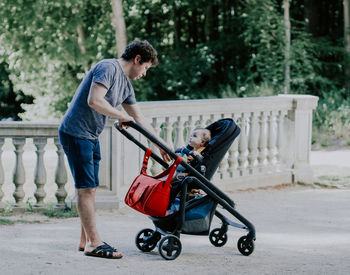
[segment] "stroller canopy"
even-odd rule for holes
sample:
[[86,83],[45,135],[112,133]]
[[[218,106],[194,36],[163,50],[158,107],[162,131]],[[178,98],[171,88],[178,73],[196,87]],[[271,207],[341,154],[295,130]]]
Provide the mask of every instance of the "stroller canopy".
[[198,169],[200,165],[205,165],[206,167],[205,177],[209,180],[211,179],[223,158],[235,139],[240,133],[240,129],[235,123],[232,119],[222,119],[213,123],[206,127],[211,133],[212,138],[211,139],[206,146],[206,147],[202,152],[203,159],[201,164],[195,164],[194,168]]

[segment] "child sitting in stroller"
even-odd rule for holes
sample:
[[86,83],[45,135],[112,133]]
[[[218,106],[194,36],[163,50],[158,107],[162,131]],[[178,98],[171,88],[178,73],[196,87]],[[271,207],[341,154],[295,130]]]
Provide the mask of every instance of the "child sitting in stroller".
[[[187,146],[179,148],[174,152],[178,154],[183,158],[187,158],[187,162],[190,163],[194,156],[201,157],[201,153],[205,148],[206,144],[210,141],[211,137],[211,131],[205,128],[195,128],[191,133]],[[187,175],[186,170],[183,166],[180,165],[177,169],[173,181],[179,180],[181,181]],[[197,193],[201,192],[197,189],[188,190],[192,193]]]
[[[201,153],[205,148],[207,144],[211,139],[211,133],[209,129],[203,128],[195,128],[191,133],[187,146],[179,148],[174,152],[179,155],[186,160],[187,163],[192,162],[193,158],[197,157],[202,158]],[[171,182],[172,188],[169,205],[169,209],[167,215],[174,212],[178,210],[179,202],[175,198],[179,191],[181,187],[181,182],[188,174],[185,168],[181,165],[179,165],[173,178]],[[200,196],[205,195],[200,189],[190,188],[187,193],[187,200]]]

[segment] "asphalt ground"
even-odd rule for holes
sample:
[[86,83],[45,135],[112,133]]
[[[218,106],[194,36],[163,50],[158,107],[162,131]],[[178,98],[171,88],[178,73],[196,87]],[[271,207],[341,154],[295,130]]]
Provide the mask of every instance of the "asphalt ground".
[[[209,241],[207,236],[181,235],[182,251],[179,257],[172,261],[165,260],[160,256],[157,248],[147,253],[140,252],[135,245],[135,236],[143,228],[155,229],[149,218],[127,207],[115,211],[97,210],[97,220],[98,228],[103,240],[116,247],[125,255],[122,259],[117,260],[88,257],[77,251],[80,226],[79,218],[55,219],[35,214],[18,215],[11,218],[35,221],[39,223],[16,223],[12,225],[0,225],[0,274],[270,274],[349,274],[350,270],[350,189],[348,183],[340,186],[330,185],[325,187],[318,185],[290,185],[246,191],[227,193],[237,204],[236,209],[245,217],[255,225],[256,233],[255,251],[249,256],[242,256],[237,249],[237,240],[245,234],[245,230],[229,227],[228,240],[224,247],[214,247]],[[350,161],[349,154],[331,156],[322,154],[311,158],[317,177],[334,173],[339,176],[338,171],[342,171],[342,178],[346,179],[349,173]],[[211,229],[220,226],[219,221],[214,218]]]
[[[128,208],[117,211],[97,211],[98,227],[103,240],[118,248],[125,256],[121,259],[117,260],[88,257],[77,251],[80,224],[78,218],[44,220],[37,224],[18,223],[8,226],[0,226],[1,265],[0,274],[349,274],[350,268],[349,256],[350,252],[350,189],[332,189],[292,186],[278,189],[271,189],[234,193],[229,193],[237,204],[237,210],[255,225],[257,238],[254,252],[249,256],[242,256],[237,249],[237,239],[245,234],[244,230],[231,227],[228,233],[228,241],[224,247],[214,247],[209,241],[207,236],[181,235],[182,251],[179,257],[172,261],[165,260],[159,255],[157,247],[150,253],[140,252],[135,245],[135,236],[142,228],[154,228],[149,218]],[[218,226],[218,221],[214,220],[211,228]]]

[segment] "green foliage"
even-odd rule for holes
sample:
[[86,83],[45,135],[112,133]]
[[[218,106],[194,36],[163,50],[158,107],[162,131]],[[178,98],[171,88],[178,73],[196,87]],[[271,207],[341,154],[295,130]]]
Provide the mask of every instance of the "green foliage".
[[349,146],[350,142],[350,98],[344,99],[343,96],[344,91],[340,90],[341,91],[334,91],[329,93],[329,97],[323,98],[321,97],[317,108],[314,113],[313,126],[314,124],[313,133],[313,143],[320,146],[325,147],[332,145],[337,144],[341,146]]
[[33,97],[26,95],[20,90],[15,92],[14,89],[13,84],[9,77],[8,65],[3,61],[0,65],[0,120],[3,119],[10,118],[16,120],[20,119],[19,118],[18,114],[23,113],[24,109],[21,106],[22,103],[29,104],[33,103]]
[[241,15],[245,31],[242,33],[245,43],[249,50],[250,58],[247,65],[248,67],[247,74],[244,79],[247,83],[252,82],[257,84],[261,82],[267,82],[278,91],[283,87],[284,71],[284,34],[283,15],[278,12],[276,3],[272,0],[249,0],[247,3],[247,10]]
[[[25,93],[37,97],[51,97],[51,107],[46,112],[57,111],[61,113],[66,110],[67,104],[71,99],[77,86],[85,73],[93,63],[102,58],[114,56],[115,49],[114,36],[114,31],[109,20],[104,19],[110,17],[110,3],[106,0],[102,1],[92,0],[88,1],[78,0],[73,1],[69,0],[56,1],[42,0],[25,1],[19,0],[3,0],[0,4],[0,17],[5,19],[0,28],[0,42],[4,48],[0,53],[10,64],[11,74],[16,90],[22,89]],[[82,30],[80,37],[78,29]]]
[[[282,1],[270,0],[215,0],[211,1],[129,0],[123,2],[124,15],[127,29],[128,40],[139,39],[148,39],[159,52],[159,66],[150,70],[146,78],[133,83],[138,100],[196,99],[201,98],[226,97],[263,96],[282,93],[284,84],[285,56],[285,36]],[[111,22],[111,5],[109,0],[33,0],[29,1],[17,0],[1,0],[0,5],[0,17],[4,20],[0,26],[0,61],[9,64],[7,80],[3,87],[10,87],[16,95],[16,102],[26,95],[35,96],[35,106],[24,106],[28,111],[24,118],[49,119],[61,117],[80,82],[93,63],[103,58],[116,57],[115,32]],[[325,103],[328,109],[318,108],[315,123],[320,127],[327,127],[336,134],[340,134],[339,125],[345,125],[349,95],[344,88],[345,78],[344,69],[349,60],[343,49],[342,14],[338,9],[341,1],[337,0],[335,5],[329,5],[326,0],[321,0],[320,5],[329,7],[329,26],[325,27],[319,26],[317,35],[307,32],[306,8],[301,0],[291,1],[291,51],[290,64],[292,93],[312,94],[320,96],[321,107]],[[334,97],[335,103],[329,102]]]

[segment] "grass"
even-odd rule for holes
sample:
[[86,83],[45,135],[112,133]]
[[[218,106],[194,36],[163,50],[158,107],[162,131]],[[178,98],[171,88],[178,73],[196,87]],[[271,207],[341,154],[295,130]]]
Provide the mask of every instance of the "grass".
[[0,225],[12,225],[16,223],[20,223],[33,224],[41,223],[41,221],[37,220],[32,220],[34,221],[29,220],[19,219],[12,219],[0,218]]
[[14,211],[13,207],[7,205],[4,210],[0,214],[0,226],[12,225],[18,223],[35,224],[50,221],[43,217],[53,218],[57,218],[62,219],[67,218],[78,217],[78,213],[76,208],[70,208],[66,206],[65,208],[55,208],[54,204],[48,204],[43,211],[33,211],[33,208],[29,206],[25,211],[21,213]]
[[76,209],[74,208],[71,209],[67,207],[63,209],[59,209],[51,207],[48,208],[43,211],[43,213],[44,215],[50,218],[67,218],[78,217],[78,213]]

